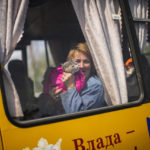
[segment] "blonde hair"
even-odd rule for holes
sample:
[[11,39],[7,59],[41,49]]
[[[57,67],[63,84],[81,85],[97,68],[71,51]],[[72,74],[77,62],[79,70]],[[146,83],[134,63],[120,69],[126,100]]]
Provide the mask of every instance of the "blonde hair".
[[73,49],[70,50],[67,57],[67,61],[68,61],[72,58],[74,57],[77,52],[81,52],[82,53],[89,58],[91,65],[91,74],[94,74],[96,72],[94,66],[90,52],[87,44],[85,43],[78,43],[80,44],[76,44],[78,45]]
[[71,49],[69,52],[68,57],[67,55],[67,60],[69,60],[73,57],[74,57],[76,52],[80,52],[87,56],[90,60],[92,60],[90,52],[88,47],[86,43],[81,43],[77,44],[77,45],[75,49]]

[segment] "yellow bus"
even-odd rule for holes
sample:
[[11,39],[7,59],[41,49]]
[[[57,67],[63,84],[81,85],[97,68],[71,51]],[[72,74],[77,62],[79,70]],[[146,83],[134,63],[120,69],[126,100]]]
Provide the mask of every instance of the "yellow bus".
[[[60,0],[24,0],[20,1],[16,0],[0,0],[0,61],[1,65],[0,74],[0,150],[100,150],[150,150],[150,70],[149,66],[150,60],[150,29],[149,25],[150,19],[150,2],[146,0]],[[85,79],[85,84],[81,92],[69,101],[68,99],[62,100],[62,96],[54,100],[50,96],[46,97],[44,90],[45,84],[52,69],[54,69],[65,62],[70,49],[76,49],[77,43],[86,43],[89,48],[95,70],[95,74],[97,78],[97,82],[90,81],[93,86],[97,84],[101,81],[103,89],[104,106],[89,104],[86,108],[84,106],[88,100],[92,103],[91,98],[96,93],[89,90],[92,94],[84,92],[85,85],[88,86],[88,79]],[[86,98],[81,97],[83,93],[86,94]],[[74,89],[78,87],[74,87],[66,91]],[[64,111],[58,110],[60,107]],[[69,92],[68,96],[73,93]],[[99,97],[102,94],[98,93]]]

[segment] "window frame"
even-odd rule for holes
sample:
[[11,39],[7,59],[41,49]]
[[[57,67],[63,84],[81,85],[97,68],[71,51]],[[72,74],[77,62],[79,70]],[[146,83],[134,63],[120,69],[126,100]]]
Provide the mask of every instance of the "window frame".
[[111,112],[118,110],[122,110],[124,109],[138,106],[144,103],[143,98],[145,99],[143,87],[143,83],[141,73],[141,63],[140,50],[138,44],[137,45],[138,42],[134,26],[133,20],[130,9],[129,5],[128,0],[123,0],[125,1],[119,0],[120,5],[122,12],[126,30],[129,42],[133,56],[134,60],[135,68],[136,66],[136,71],[140,88],[140,95],[139,99],[133,102],[128,103],[115,106],[109,106],[101,108],[83,111],[84,112],[79,112],[62,115],[55,116],[51,117],[51,116],[43,118],[41,118],[30,120],[23,121],[21,118],[18,118],[18,120],[16,120],[10,116],[9,111],[7,105],[6,98],[6,94],[4,89],[4,85],[2,77],[2,74],[3,72],[1,67],[0,71],[0,84],[2,95],[3,102],[5,111],[9,121],[16,126],[23,128],[41,125],[46,124],[48,124],[56,122],[65,121],[78,118],[89,116]]

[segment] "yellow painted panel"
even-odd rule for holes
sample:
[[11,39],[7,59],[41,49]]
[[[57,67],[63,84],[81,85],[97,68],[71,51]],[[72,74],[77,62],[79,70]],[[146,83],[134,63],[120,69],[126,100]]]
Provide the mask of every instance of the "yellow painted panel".
[[1,132],[0,133],[0,150],[3,150],[3,145],[2,141]]
[[[2,102],[2,99],[0,102],[0,115],[1,113],[0,122],[0,126],[3,140],[4,150],[21,150],[26,147],[28,147],[31,149],[38,146],[38,142],[42,137],[48,141],[48,144],[55,144],[60,138],[62,139],[61,146],[61,150],[85,150],[90,149],[96,150],[101,147],[101,149],[116,150],[150,150],[150,139],[148,129],[147,121],[147,117],[150,117],[150,105],[149,103],[134,107],[120,110],[111,112],[103,113],[86,117],[53,123],[45,125],[35,126],[37,127],[20,128],[13,125],[9,122],[5,114]],[[76,140],[77,144],[74,144]],[[89,148],[89,142],[91,147]],[[81,145],[81,141],[83,142]]]
[[[26,147],[31,147],[29,148],[37,147],[38,142],[41,137],[46,138],[49,144],[55,144],[60,138],[62,139],[61,148],[63,150],[73,150],[77,149],[80,150],[89,148],[88,141],[92,141],[96,150],[98,144],[97,139],[100,138],[102,139],[104,146],[100,149],[106,149],[106,145],[109,145],[109,136],[113,144],[107,147],[107,149],[112,150],[150,150],[150,141],[146,119],[148,117],[150,117],[150,104],[144,104],[144,105],[132,108],[112,112],[76,119],[55,123],[29,128],[16,128],[4,130],[3,133],[5,141],[5,146],[6,150],[11,150],[11,148],[16,150],[20,150]],[[119,136],[120,142],[117,137],[117,143],[115,143],[115,139],[116,132]],[[79,146],[75,149],[75,144],[73,140],[77,141]],[[82,146],[80,146],[80,139],[84,140]],[[91,147],[92,150],[92,144]]]

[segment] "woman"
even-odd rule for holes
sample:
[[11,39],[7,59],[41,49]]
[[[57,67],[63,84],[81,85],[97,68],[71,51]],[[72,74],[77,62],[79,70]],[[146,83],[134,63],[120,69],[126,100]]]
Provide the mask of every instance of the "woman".
[[50,90],[50,95],[54,98],[56,98],[58,94],[59,96],[60,94],[62,104],[64,109],[66,113],[71,113],[85,110],[97,108],[101,107],[106,106],[106,104],[104,100],[104,91],[103,86],[101,82],[95,74],[94,76],[94,67],[90,53],[88,47],[85,43],[79,43],[75,49],[70,50],[70,51],[68,55],[67,60],[70,60],[71,58],[76,62],[77,62],[80,68],[84,75],[86,82],[83,89],[81,90],[80,95],[78,92],[75,86],[75,77],[73,74],[69,73],[63,72],[62,79],[62,81],[65,86],[67,91],[63,92],[62,93],[62,89],[59,89],[58,91],[57,87],[54,88]]

